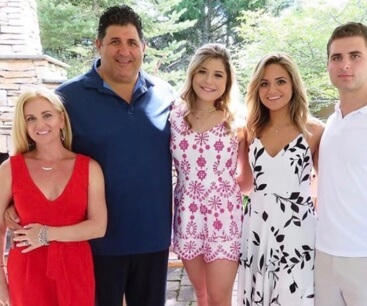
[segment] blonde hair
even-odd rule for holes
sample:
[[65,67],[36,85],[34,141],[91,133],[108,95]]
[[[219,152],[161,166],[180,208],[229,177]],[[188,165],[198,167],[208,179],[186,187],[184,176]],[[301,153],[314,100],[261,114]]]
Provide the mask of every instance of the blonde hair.
[[43,98],[50,102],[50,103],[56,110],[60,115],[63,114],[64,118],[64,129],[59,132],[63,134],[63,139],[61,139],[63,145],[66,149],[71,150],[72,138],[72,134],[70,120],[68,115],[63,104],[62,100],[60,96],[54,92],[45,88],[41,88],[37,89],[31,89],[24,92],[20,95],[17,101],[15,106],[14,119],[12,130],[12,134],[13,148],[14,154],[24,153],[35,149],[35,145],[32,139],[28,136],[27,132],[26,123],[24,112],[24,107],[26,103],[37,98]]
[[194,76],[200,68],[204,61],[211,59],[219,59],[223,62],[227,76],[227,80],[225,90],[222,96],[216,100],[214,106],[218,110],[225,112],[225,119],[224,124],[229,132],[233,131],[238,127],[235,127],[235,106],[239,101],[239,89],[234,68],[229,51],[225,47],[224,45],[215,43],[208,43],[199,48],[192,57],[186,73],[186,79],[181,92],[181,102],[185,104],[186,108],[184,119],[190,129],[191,125],[188,119],[189,114],[193,113],[195,109],[195,103],[197,96],[193,89],[192,82]]
[[306,136],[309,132],[307,126],[311,116],[308,107],[308,101],[305,87],[298,69],[294,61],[286,53],[269,53],[260,60],[255,69],[251,80],[247,89],[246,101],[248,113],[247,122],[247,127],[250,137],[256,137],[264,128],[268,124],[270,117],[269,111],[262,103],[259,96],[259,88],[264,75],[265,68],[271,64],[277,64],[287,71],[291,79],[293,93],[290,101],[289,110],[291,122],[296,125],[300,132]]

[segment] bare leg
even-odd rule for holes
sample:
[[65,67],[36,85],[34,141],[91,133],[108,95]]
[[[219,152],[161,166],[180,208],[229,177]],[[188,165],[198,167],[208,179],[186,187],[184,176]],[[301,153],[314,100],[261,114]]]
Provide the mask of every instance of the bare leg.
[[199,256],[191,260],[183,260],[183,262],[189,278],[195,291],[198,306],[231,306],[231,302],[233,286],[237,271],[238,265],[238,261],[221,260],[217,260],[207,263],[204,261],[203,256]]
[[191,260],[182,260],[186,271],[192,285],[194,289],[197,300],[197,306],[209,306],[207,302],[207,295],[205,269],[206,264],[204,260],[202,255],[201,255]]
[[223,260],[216,260],[206,264],[206,280],[208,296],[208,306],[231,306],[233,286],[235,279],[237,271],[238,265],[238,261],[233,261],[227,260],[221,259]]

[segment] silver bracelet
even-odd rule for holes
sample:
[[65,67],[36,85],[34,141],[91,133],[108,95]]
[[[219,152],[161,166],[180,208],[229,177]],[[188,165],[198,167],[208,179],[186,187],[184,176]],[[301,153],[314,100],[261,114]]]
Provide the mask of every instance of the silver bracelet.
[[38,234],[38,239],[39,243],[43,246],[48,246],[49,244],[48,237],[47,232],[48,234],[48,227],[47,225],[43,225]]

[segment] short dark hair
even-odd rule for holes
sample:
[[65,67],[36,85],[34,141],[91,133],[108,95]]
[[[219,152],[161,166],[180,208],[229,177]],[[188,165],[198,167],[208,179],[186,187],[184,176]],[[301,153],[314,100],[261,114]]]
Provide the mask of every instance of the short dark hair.
[[98,31],[98,39],[101,40],[105,37],[107,28],[112,25],[116,25],[125,26],[131,24],[136,27],[140,40],[144,41],[142,22],[140,16],[130,7],[126,5],[120,5],[118,6],[114,6],[110,7],[104,11],[99,20]]
[[349,37],[357,37],[355,36],[362,37],[365,41],[367,47],[367,28],[364,24],[356,22],[348,22],[348,23],[341,25],[334,29],[334,30],[327,44],[327,55],[329,59],[329,56],[330,46],[333,41],[337,39]]

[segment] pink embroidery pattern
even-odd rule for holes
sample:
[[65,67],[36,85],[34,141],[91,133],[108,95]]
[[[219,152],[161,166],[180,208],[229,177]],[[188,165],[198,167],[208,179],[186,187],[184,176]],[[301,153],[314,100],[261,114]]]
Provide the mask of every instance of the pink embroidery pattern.
[[176,109],[171,115],[171,150],[178,179],[174,193],[175,210],[173,243],[174,251],[185,259],[192,259],[201,254],[207,262],[219,259],[238,260],[239,256],[242,224],[242,199],[240,191],[235,179],[238,153],[238,139],[228,134],[223,123],[204,133],[199,133],[189,130],[183,119],[183,112]]

